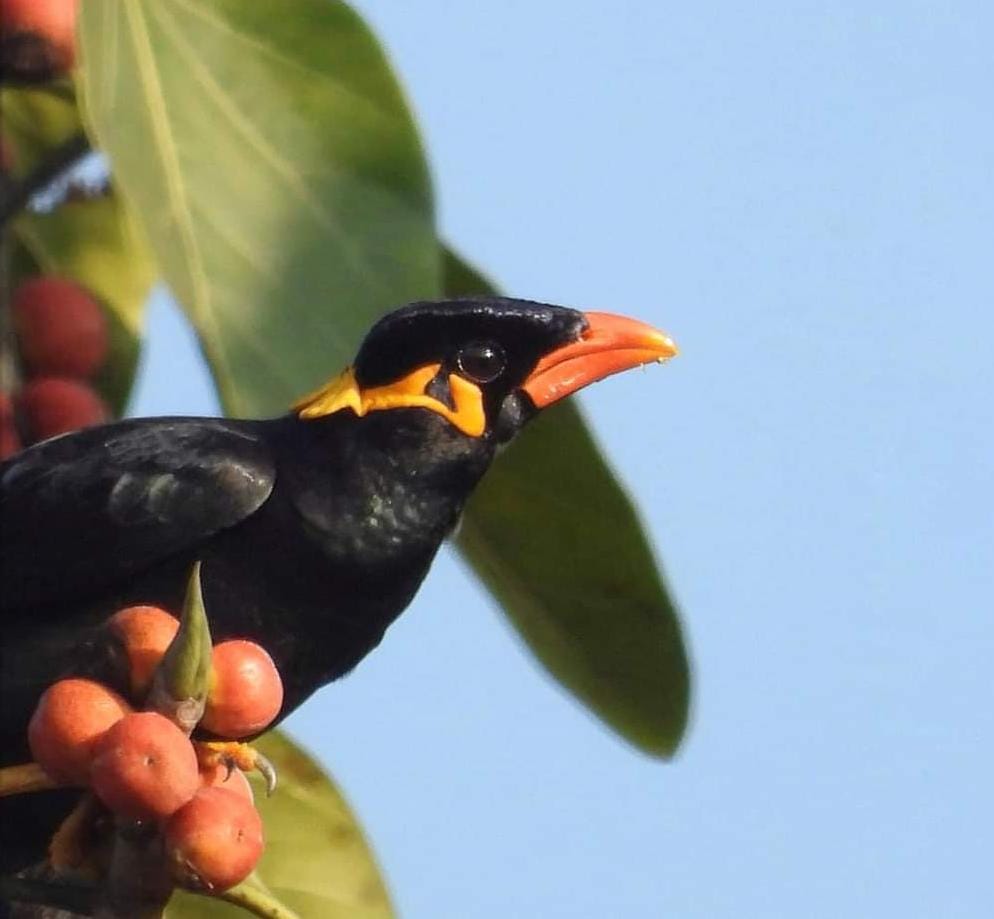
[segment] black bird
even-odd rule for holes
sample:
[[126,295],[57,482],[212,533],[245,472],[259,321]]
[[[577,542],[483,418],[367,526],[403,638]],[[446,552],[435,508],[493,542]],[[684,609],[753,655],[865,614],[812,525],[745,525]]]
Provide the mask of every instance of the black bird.
[[0,692],[0,764],[26,760],[25,726],[39,694],[59,676],[88,669],[101,622],[122,605],[143,602],[178,610],[192,561],[201,560],[204,597],[215,640],[236,636],[255,639],[273,655],[285,683],[284,717],[319,687],[351,670],[381,639],[385,630],[412,599],[443,539],[453,530],[467,498],[503,443],[508,442],[537,411],[604,375],[676,354],[670,338],[635,320],[526,301],[492,297],[415,303],[384,316],[367,334],[351,367],[277,419],[156,418],[127,420],[47,440],[0,464]]

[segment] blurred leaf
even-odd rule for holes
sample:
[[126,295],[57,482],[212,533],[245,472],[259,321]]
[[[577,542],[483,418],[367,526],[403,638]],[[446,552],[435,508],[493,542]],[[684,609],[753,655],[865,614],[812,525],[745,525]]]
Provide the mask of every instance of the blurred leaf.
[[[649,754],[670,757],[676,750],[686,727],[689,704],[689,669],[676,609],[664,585],[632,502],[613,476],[572,399],[543,411],[501,456],[479,486],[466,511],[458,539],[463,554],[500,603],[533,651],[550,672],[625,738]],[[491,284],[452,253],[446,255],[446,292],[453,296],[496,292]]]
[[79,113],[71,93],[63,86],[64,91],[54,92],[47,87],[5,88],[0,95],[0,107],[4,135],[13,149],[13,173],[18,179],[30,172],[46,154],[82,130]]
[[[355,819],[340,793],[311,757],[277,731],[258,739],[255,746],[275,764],[280,776],[279,788],[270,799],[257,793],[256,802],[265,824],[266,850],[256,872],[261,882],[278,899],[307,919],[389,919],[393,914],[387,893],[371,852]],[[189,895],[177,895],[166,912],[167,919],[185,919],[189,917],[243,917],[247,914],[234,906]]]
[[[163,915],[163,919],[245,919],[255,913],[223,898],[188,892],[177,888],[169,900]],[[267,895],[278,901],[284,912],[298,919],[310,919],[310,914],[299,916],[295,911],[266,888]],[[324,913],[320,911],[312,915],[323,916]],[[261,913],[268,917],[269,913]],[[247,884],[252,882],[242,882]]]
[[163,914],[163,919],[246,919],[250,914],[240,908],[220,900],[177,890],[172,896]]
[[[157,273],[146,246],[119,197],[112,190],[106,195],[92,199],[71,201],[47,213],[27,212],[13,223],[14,236],[29,250],[31,257],[42,271],[75,279],[93,293],[104,306],[109,321],[110,347],[109,359],[94,384],[118,415],[123,411],[131,387],[139,350],[144,307]],[[82,130],[78,112],[71,97],[38,90],[5,89],[1,98],[5,137],[9,136],[14,147],[18,176],[31,169],[49,151]]]
[[383,54],[361,20],[344,4],[325,0],[294,0],[276,5],[235,0],[89,0],[80,7],[84,109],[100,147],[110,155],[113,171],[154,244],[165,279],[194,322],[229,414],[258,414],[282,412],[295,397],[324,381],[347,362],[372,318],[401,302],[439,293],[439,264],[427,170],[412,122]]

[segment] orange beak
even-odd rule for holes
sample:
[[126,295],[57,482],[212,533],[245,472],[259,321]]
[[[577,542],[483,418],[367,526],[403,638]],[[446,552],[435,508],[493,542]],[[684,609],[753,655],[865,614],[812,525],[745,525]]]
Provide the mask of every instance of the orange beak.
[[541,359],[522,387],[537,408],[541,409],[575,392],[581,388],[615,373],[648,363],[665,361],[679,353],[672,340],[665,334],[644,323],[621,316],[605,313],[591,312],[583,314],[590,325],[579,340],[554,350]]

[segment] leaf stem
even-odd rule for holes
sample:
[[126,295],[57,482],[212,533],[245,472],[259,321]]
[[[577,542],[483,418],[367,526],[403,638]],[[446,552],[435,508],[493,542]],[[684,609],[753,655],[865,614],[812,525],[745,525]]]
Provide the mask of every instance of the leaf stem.
[[22,180],[14,183],[3,190],[0,199],[0,231],[6,228],[7,224],[28,204],[33,196],[45,189],[91,150],[90,141],[84,133],[79,132],[54,149]]

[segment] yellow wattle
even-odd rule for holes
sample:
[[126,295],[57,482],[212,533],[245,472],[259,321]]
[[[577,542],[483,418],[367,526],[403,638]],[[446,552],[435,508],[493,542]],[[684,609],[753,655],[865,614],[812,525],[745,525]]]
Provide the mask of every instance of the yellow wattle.
[[345,409],[351,409],[359,418],[371,411],[416,407],[427,408],[444,417],[465,434],[476,437],[482,435],[486,427],[482,392],[478,386],[455,374],[449,374],[448,381],[454,404],[454,409],[424,392],[426,388],[439,372],[441,364],[430,364],[418,368],[402,378],[392,383],[362,390],[356,381],[353,368],[348,368],[319,389],[298,400],[292,407],[301,419],[308,420],[327,416]]

